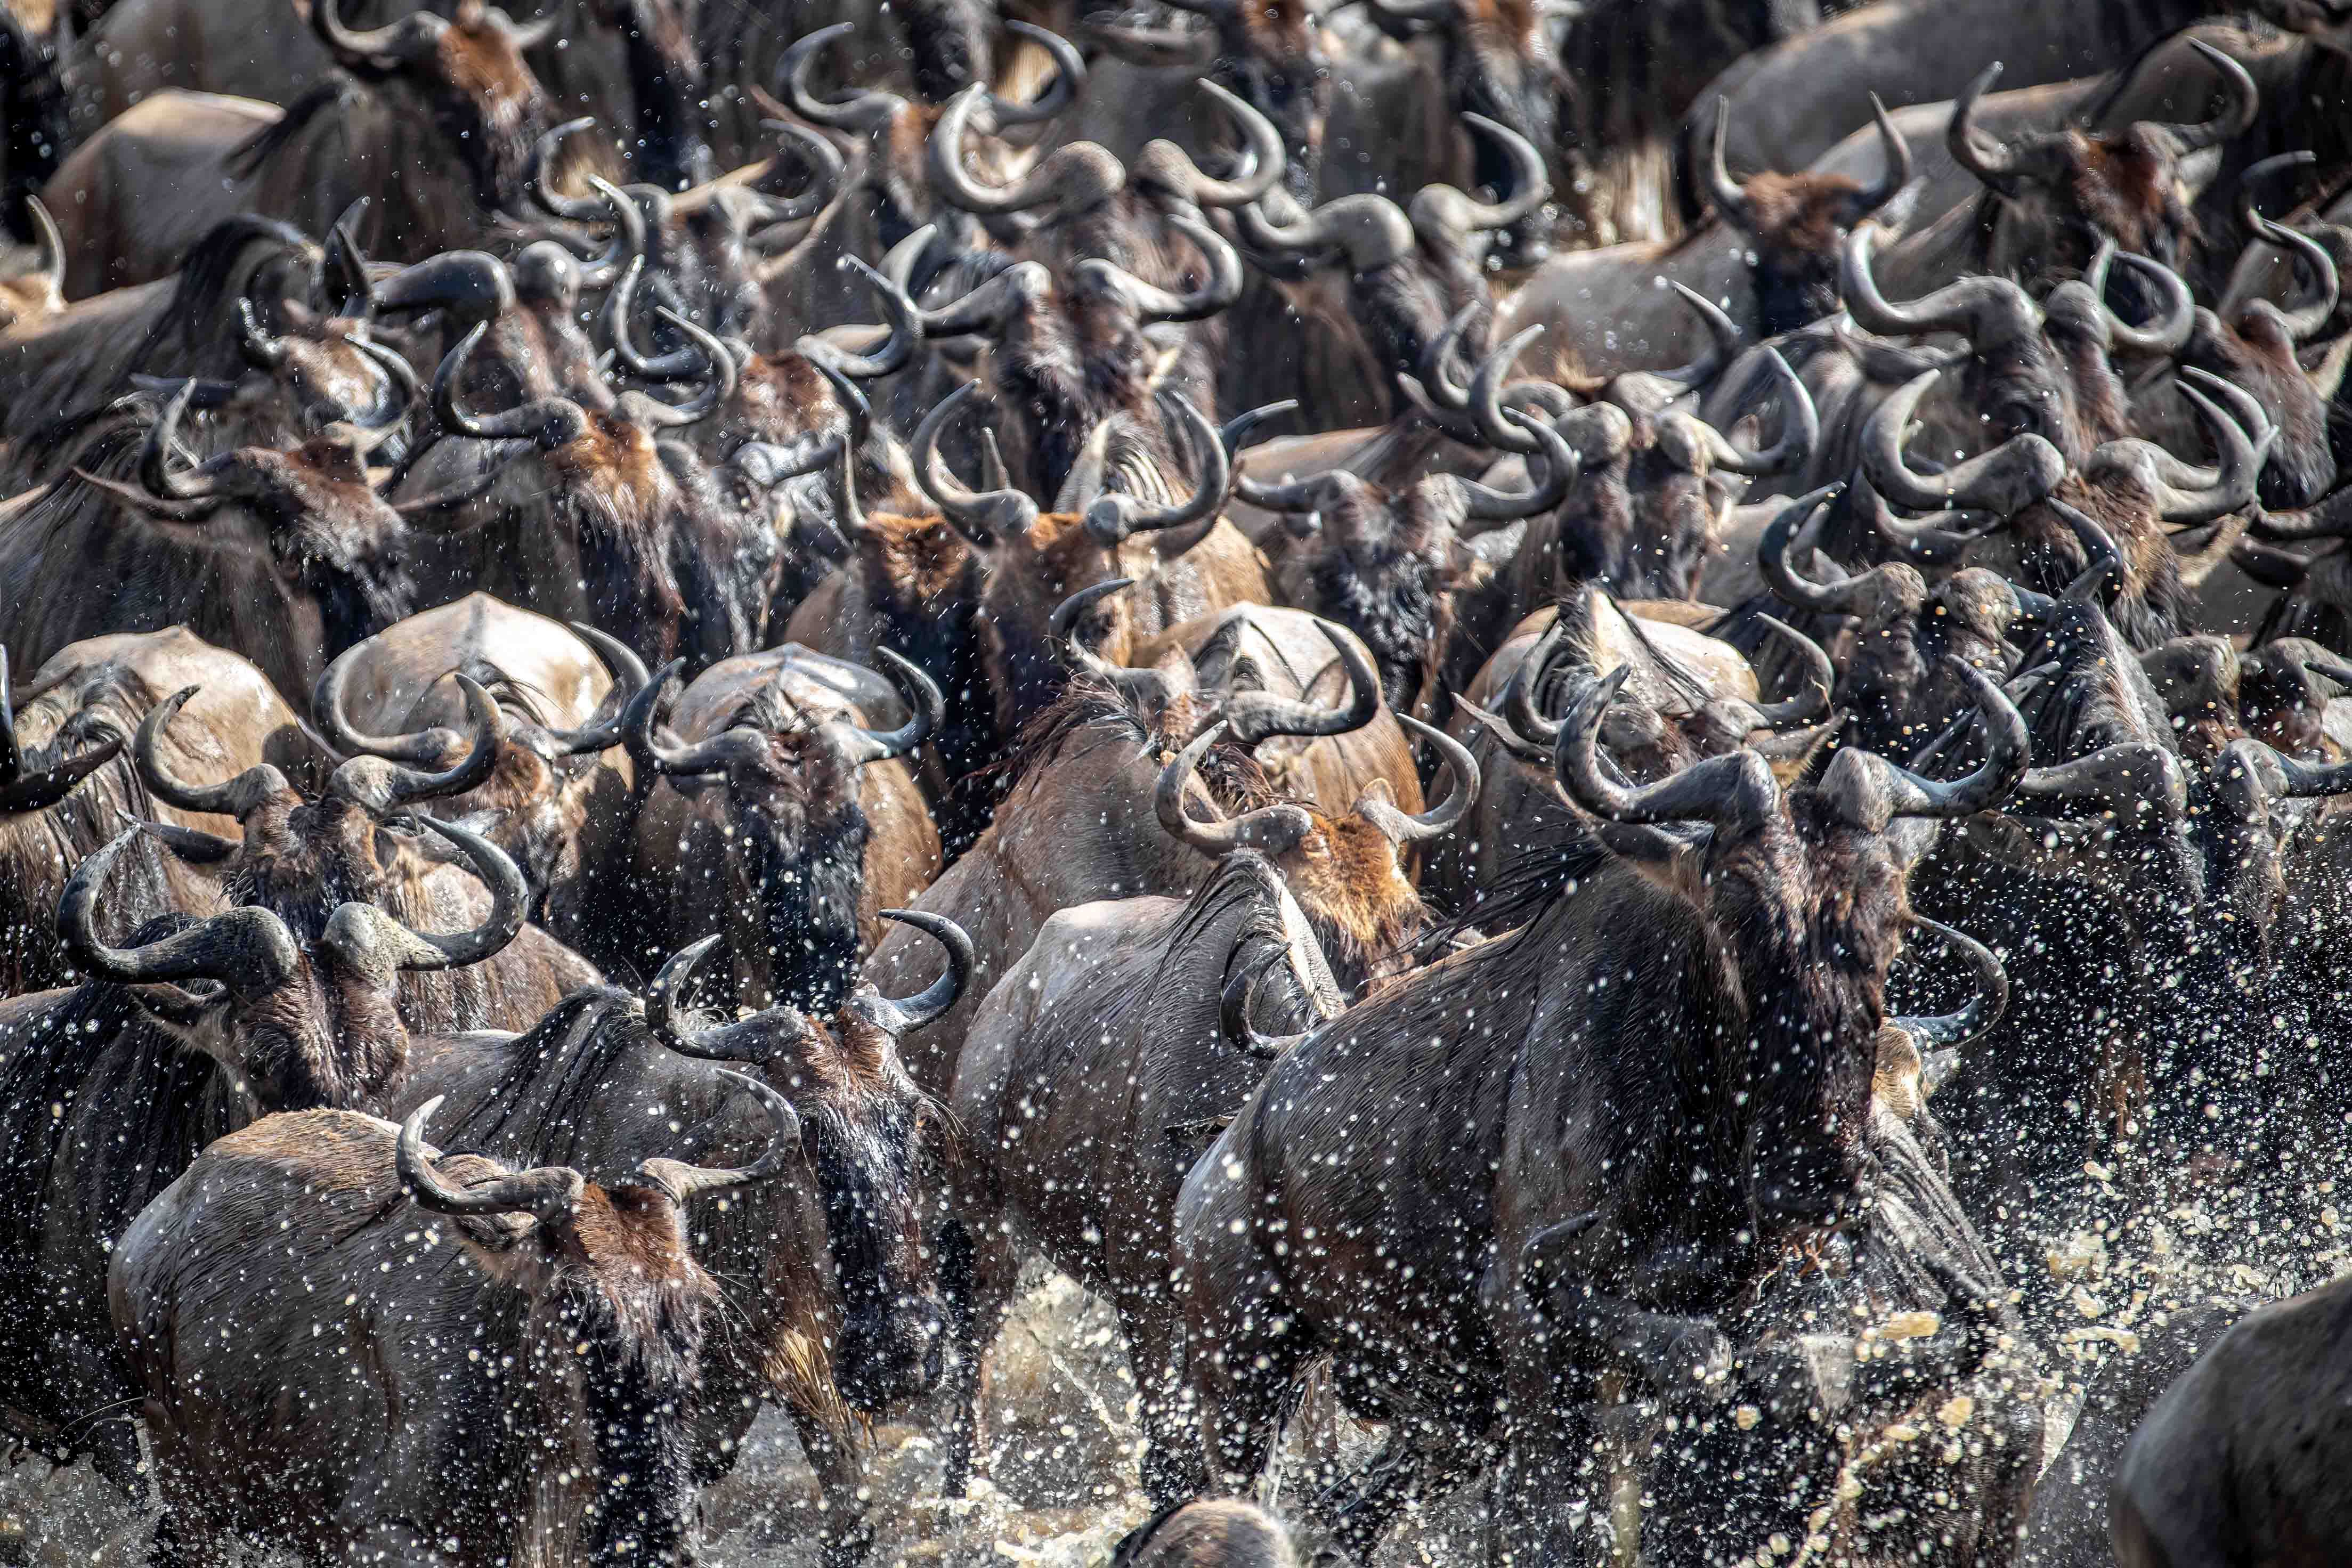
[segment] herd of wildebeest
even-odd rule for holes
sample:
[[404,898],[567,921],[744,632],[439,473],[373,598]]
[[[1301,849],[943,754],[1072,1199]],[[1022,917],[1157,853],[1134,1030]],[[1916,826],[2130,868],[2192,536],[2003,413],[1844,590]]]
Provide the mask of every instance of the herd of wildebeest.
[[2352,1561],[2352,1284],[2330,1284],[2352,1109],[2352,5],[2346,0],[555,0],[535,16],[456,0],[7,0],[0,32],[0,1425],[23,1456],[89,1464],[152,1518],[153,1568],[284,1552],[311,1564],[683,1566],[761,1407],[787,1416],[824,1490],[807,1527],[834,1568],[872,1557],[876,1425],[927,1432],[948,1498],[987,1471],[990,1349],[1040,1263],[1108,1305],[1138,1402],[1145,1514],[1121,1565],[1370,1561],[1408,1515],[1469,1499],[1482,1561],[1519,1564],[2312,1564]]

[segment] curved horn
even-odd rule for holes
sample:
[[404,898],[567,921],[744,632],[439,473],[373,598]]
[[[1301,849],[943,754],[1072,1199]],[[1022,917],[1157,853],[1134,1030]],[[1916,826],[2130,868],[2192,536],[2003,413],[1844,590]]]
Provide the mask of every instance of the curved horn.
[[2244,134],[2252,126],[2260,110],[2260,91],[2242,63],[2201,39],[2192,38],[2189,46],[2206,57],[2221,74],[2226,100],[2221,110],[2210,120],[2190,124],[2165,123],[2157,127],[2170,137],[2180,154],[2186,154],[2219,145]]
[[939,687],[922,670],[887,647],[876,650],[905,694],[911,715],[907,724],[895,730],[878,731],[850,726],[854,738],[847,749],[854,765],[861,766],[908,755],[937,731],[944,720],[943,699]]
[[1759,537],[1757,558],[1759,575],[1779,598],[1796,607],[1823,614],[1853,615],[1860,612],[1859,591],[1867,578],[1855,577],[1827,586],[1813,583],[1798,573],[1786,557],[1794,535],[1841,493],[1843,486],[1833,483],[1795,498],[1781,508]]
[[856,380],[871,380],[894,373],[907,363],[925,336],[921,314],[907,293],[895,282],[854,256],[844,256],[838,264],[841,269],[856,272],[875,293],[890,329],[886,342],[867,355],[853,354],[816,337],[803,336],[795,341],[794,350],[815,363],[820,361],[837,374]]
[[702,361],[706,382],[700,395],[688,402],[673,405],[647,397],[633,397],[626,406],[644,423],[661,428],[679,428],[698,423],[722,406],[732,397],[739,379],[736,358],[718,337],[667,306],[656,307],[656,315],[688,338]]
[[1945,134],[1948,150],[1956,163],[1988,186],[2002,193],[2011,188],[2009,183],[2026,172],[2010,148],[1998,140],[1979,132],[1973,119],[1979,99],[2003,72],[2003,64],[1996,60],[1978,75],[1957,100]]
[[1603,713],[1632,674],[1632,665],[1621,665],[1601,680],[1585,680],[1559,726],[1554,756],[1554,770],[1570,799],[1592,814],[1616,822],[1637,825],[1698,820],[1727,827],[1750,825],[1772,810],[1780,796],[1767,760],[1748,747],[1705,760],[1645,788],[1633,788],[1609,777],[1600,764],[1598,735]]
[[310,14],[313,30],[322,45],[345,68],[364,72],[383,72],[385,60],[404,63],[420,58],[434,47],[450,24],[430,12],[414,12],[394,23],[368,30],[352,30],[341,18],[341,0],[313,0]]
[[379,756],[356,756],[338,768],[329,780],[327,792],[362,807],[381,818],[409,801],[461,795],[487,782],[496,767],[501,729],[499,709],[486,689],[462,672],[455,677],[466,703],[472,738],[468,753],[448,770],[432,772]]
[[2316,154],[2306,151],[2278,155],[2252,164],[2240,178],[2237,212],[2242,225],[2252,234],[2286,251],[2307,267],[2315,282],[2316,298],[2291,310],[2273,305],[2294,342],[2303,343],[2319,335],[2334,314],[2339,298],[2340,278],[2332,256],[2316,239],[2262,215],[2253,200],[2253,191],[2263,179],[2281,171],[2316,163]]
[[1969,1042],[1998,1023],[2006,1011],[2011,989],[2004,967],[1992,950],[1951,926],[1914,913],[1909,917],[1910,923],[1940,937],[1951,951],[1966,960],[1977,977],[1977,990],[1958,1010],[1945,1015],[1897,1017],[1892,1020],[1925,1047],[1957,1047]]
[[47,768],[27,775],[23,771],[23,755],[15,734],[15,701],[8,689],[8,662],[5,648],[0,646],[0,812],[26,812],[44,810],[71,792],[84,778],[119,755],[123,746],[119,736],[112,736],[79,753]]
[[2121,742],[2060,764],[2029,768],[2020,779],[2017,794],[2027,799],[2063,801],[2087,799],[2119,807],[2144,800],[2151,802],[2164,820],[2177,822],[2188,810],[2187,787],[2179,758],[2153,742]]
[[345,711],[345,694],[353,672],[361,663],[356,648],[336,658],[322,673],[312,693],[312,717],[334,749],[346,757],[367,755],[413,764],[425,764],[436,760],[443,746],[433,730],[394,736],[375,736],[360,731]]
[[[766,236],[762,231],[815,217],[835,201],[846,169],[842,156],[830,141],[806,128],[788,121],[772,119],[761,120],[761,127],[786,139],[809,177],[800,194],[787,198],[769,194],[755,184],[742,187],[742,232],[757,248],[776,249],[787,244],[785,238]],[[773,171],[783,154],[781,149],[767,159],[767,170]]]
[[142,720],[132,743],[133,764],[149,790],[164,802],[186,810],[242,818],[268,800],[291,790],[285,775],[267,762],[248,768],[225,782],[207,786],[193,785],[173,775],[161,758],[158,747],[163,732],[199,687],[192,685],[182,689],[151,709]]
[[570,622],[570,629],[590,645],[611,675],[614,692],[621,695],[614,717],[604,725],[593,725],[576,729],[549,728],[547,733],[565,753],[574,755],[600,752],[623,742],[624,729],[621,715],[625,712],[629,702],[651,682],[650,673],[633,650],[614,637],[585,622]]
[[405,970],[430,972],[483,962],[509,946],[525,924],[530,894],[521,873],[511,859],[488,840],[455,824],[420,814],[415,821],[458,847],[492,895],[492,909],[478,927],[460,933],[432,933],[405,928],[423,948],[403,956],[398,967]]
[[963,166],[963,147],[968,121],[989,95],[983,84],[974,83],[959,91],[940,114],[927,147],[927,170],[933,191],[950,205],[981,215],[1003,215],[1069,201],[1079,207],[1089,204],[1073,200],[1091,191],[1097,199],[1108,198],[1125,186],[1125,166],[1105,148],[1089,141],[1068,142],[1055,150],[1010,187],[986,186]]
[[1728,114],[1727,98],[1717,96],[1708,179],[1708,193],[1713,204],[1727,222],[1746,231],[1754,228],[1753,215],[1748,207],[1743,186],[1730,176],[1726,159]]
[[1530,460],[1530,470],[1540,461],[1543,476],[1525,495],[1512,495],[1488,487],[1480,482],[1458,476],[1443,476],[1460,494],[1467,518],[1485,521],[1505,521],[1540,515],[1559,505],[1580,474],[1580,462],[1576,453],[1549,422],[1517,408],[1502,408],[1503,418],[1532,436],[1540,447],[1540,457]]
[[1828,653],[1817,642],[1786,622],[1771,615],[1759,613],[1758,620],[1789,643],[1806,664],[1806,680],[1798,695],[1777,702],[1749,704],[1766,728],[1778,729],[1811,723],[1828,710],[1835,680],[1835,668]]
[[936,405],[917,429],[912,459],[918,484],[940,509],[943,516],[967,540],[983,550],[992,548],[999,535],[1027,531],[1040,515],[1036,503],[1024,493],[1009,489],[976,494],[963,487],[938,455],[938,439],[942,427],[980,389],[978,382],[967,382]]
[[1849,315],[1865,331],[1889,337],[1923,336],[1952,330],[1974,340],[1999,327],[2004,333],[2040,320],[2039,309],[2017,285],[2004,278],[1979,276],[1963,277],[1908,304],[1897,306],[1881,294],[1872,271],[1876,230],[1864,225],[1850,231],[1841,256],[1841,290]]
[[1396,716],[1410,735],[1419,737],[1437,750],[1453,777],[1454,783],[1442,804],[1419,815],[1407,814],[1384,799],[1360,801],[1356,809],[1395,845],[1434,839],[1451,831],[1467,815],[1481,789],[1480,773],[1474,754],[1443,731],[1402,713]]
[[1426,234],[1433,225],[1442,228],[1444,239],[1456,248],[1465,244],[1471,233],[1508,228],[1539,210],[1550,195],[1550,184],[1541,155],[1527,139],[1507,126],[1482,114],[1465,111],[1461,117],[1465,123],[1499,142],[1514,165],[1513,189],[1507,200],[1493,204],[1482,202],[1454,186],[1440,183],[1425,186],[1413,196],[1408,209],[1415,231]]
[[1912,150],[1874,91],[1871,96],[1873,116],[1880,135],[1885,167],[1878,182],[1859,191],[1851,200],[1847,211],[1848,226],[1889,204],[1910,182],[1915,169]]
[[1203,223],[1178,213],[1168,217],[1168,226],[1186,235],[1207,263],[1207,277],[1201,287],[1181,295],[1147,282],[1106,259],[1088,258],[1078,263],[1074,275],[1092,287],[1116,293],[1129,302],[1145,326],[1159,322],[1185,323],[1202,320],[1225,310],[1239,298],[1244,279],[1240,257],[1234,248]]
[[639,1173],[681,1207],[697,1197],[740,1188],[773,1179],[790,1168],[801,1145],[801,1120],[790,1102],[772,1086],[756,1078],[720,1068],[717,1074],[759,1101],[771,1127],[767,1145],[751,1166],[740,1168],[708,1167],[658,1156],[642,1161]]
[[1192,819],[1184,810],[1184,794],[1201,758],[1229,728],[1222,718],[1207,727],[1163,768],[1155,791],[1155,812],[1161,826],[1171,836],[1214,860],[1243,847],[1273,855],[1281,853],[1312,830],[1312,819],[1305,810],[1290,803],[1264,807],[1239,817],[1203,823]]
[[1255,965],[1233,970],[1220,997],[1220,1030],[1224,1040],[1252,1056],[1269,1061],[1281,1055],[1307,1035],[1303,1033],[1276,1038],[1259,1034],[1248,1021],[1259,982],[1289,956],[1284,946],[1269,946]]
[[437,367],[433,387],[436,415],[445,426],[461,434],[482,440],[530,440],[546,448],[563,444],[584,427],[584,417],[577,405],[562,397],[535,400],[493,414],[475,415],[463,409],[457,401],[456,387],[466,363],[487,331],[487,323],[479,323],[471,328]]
[[976,949],[970,936],[957,922],[940,915],[908,909],[880,910],[881,917],[924,931],[940,943],[946,954],[946,970],[922,991],[903,999],[876,998],[869,1011],[874,1022],[896,1038],[923,1028],[952,1009],[965,989],[976,964]]
[[[2269,439],[2257,445],[2230,415],[2212,400],[2193,386],[2183,384],[2180,390],[2196,409],[2212,438],[2220,456],[2217,483],[2203,491],[2180,488],[2168,482],[2160,482],[2158,514],[2168,522],[2194,526],[2210,522],[2246,507],[2254,497]],[[2204,374],[2193,368],[2184,373],[2184,380]]]
[[[419,1209],[457,1217],[486,1217],[508,1214],[530,1214],[540,1225],[561,1225],[572,1217],[586,1182],[578,1171],[567,1166],[544,1166],[508,1175],[468,1187],[457,1187],[440,1174],[424,1143],[424,1126],[446,1098],[437,1094],[413,1111],[402,1125],[395,1145],[395,1166],[401,1182]],[[316,9],[332,4],[332,0],[313,0]]]
[[1000,128],[1046,121],[1059,116],[1076,99],[1088,78],[1083,55],[1070,41],[1045,27],[1015,18],[1005,22],[1007,30],[1038,44],[1054,59],[1057,72],[1044,93],[1030,103],[1019,103],[989,94],[992,115]]
[[[2119,347],[2147,357],[2168,357],[2179,352],[2195,329],[2196,304],[2188,284],[2174,271],[2151,258],[2130,253],[2118,253],[2112,239],[2103,241],[2084,278],[2105,318],[2110,340]],[[2105,281],[2111,264],[2117,259],[2149,278],[2165,303],[2148,325],[2136,327],[2126,324],[2105,302]]]
[[131,985],[204,979],[221,981],[244,995],[260,995],[280,985],[297,972],[302,960],[290,932],[276,915],[261,907],[241,906],[154,942],[132,948],[109,947],[96,933],[94,906],[119,854],[142,830],[135,825],[82,861],[68,879],[57,910],[57,930],[75,965],[100,977]]
[[561,124],[541,134],[534,142],[525,189],[534,203],[551,215],[576,223],[602,223],[609,217],[604,204],[596,200],[562,195],[550,182],[550,167],[562,142],[573,133],[593,127],[597,123],[593,116],[582,116]]
[[1323,203],[1290,226],[1278,226],[1266,214],[1261,203],[1236,209],[1241,237],[1254,249],[1267,256],[1306,257],[1336,249],[1345,254],[1351,270],[1360,276],[1402,260],[1416,252],[1415,228],[1404,211],[1382,195],[1359,193]]
[[1115,549],[1133,534],[1176,528],[1216,516],[1226,493],[1231,470],[1217,431],[1183,393],[1165,394],[1189,428],[1190,439],[1200,469],[1191,496],[1164,507],[1152,507],[1124,493],[1099,495],[1088,507],[1084,524],[1089,535],[1105,548]]
[[1936,476],[1917,475],[1906,465],[1901,450],[1903,436],[1920,401],[1940,376],[1940,371],[1927,371],[1883,400],[1865,424],[1861,444],[1862,466],[1873,486],[1888,499],[1909,509],[1925,511],[1948,507],[1991,512],[2006,517],[2052,493],[2068,471],[2064,457],[2045,439],[2031,433],[2012,437],[1992,451],[1954,465]]
[[1328,707],[1262,691],[1234,692],[1223,704],[1223,721],[1233,740],[1245,750],[1253,750],[1265,740],[1279,737],[1323,737],[1352,732],[1373,721],[1381,705],[1382,693],[1377,671],[1365,647],[1353,632],[1333,622],[1316,616],[1313,622],[1333,648],[1349,682],[1349,700],[1344,707]]
[[1820,443],[1821,428],[1818,414],[1806,386],[1776,348],[1765,351],[1769,369],[1781,385],[1783,418],[1780,438],[1769,448],[1757,453],[1745,452],[1712,424],[1700,423],[1714,468],[1753,477],[1772,476],[1802,469],[1811,460]]
[[844,21],[817,29],[799,38],[785,51],[779,64],[778,78],[785,101],[796,114],[811,122],[840,130],[870,132],[886,128],[907,105],[906,100],[889,92],[864,88],[846,102],[834,103],[818,100],[808,83],[808,73],[818,54],[834,40],[852,35],[856,24]]
[[1956,780],[1939,781],[1926,779],[1882,758],[1875,759],[1884,770],[1892,813],[1898,816],[1948,818],[1969,815],[1994,807],[2017,789],[2028,772],[2031,755],[2030,738],[2023,719],[1999,685],[1963,660],[1946,654],[1942,664],[1973,689],[1985,732],[1986,758],[1976,769]]
[[38,260],[35,271],[49,288],[62,294],[67,265],[67,253],[62,236],[53,217],[37,195],[26,196],[26,205],[34,225]]
[[499,258],[479,251],[446,252],[409,266],[374,287],[379,312],[442,308],[462,323],[487,322],[513,307],[517,298],[511,273]]
[[1223,106],[1244,143],[1243,172],[1237,179],[1217,180],[1202,173],[1187,154],[1169,144],[1174,155],[1171,161],[1182,172],[1181,197],[1202,208],[1237,208],[1262,197],[1280,181],[1286,168],[1286,153],[1280,132],[1249,103],[1208,78],[1201,78],[1197,84]]
[[1064,649],[1072,663],[1087,674],[1116,686],[1134,673],[1108,662],[1079,641],[1074,631],[1076,620],[1096,603],[1133,585],[1133,578],[1118,578],[1094,584],[1068,596],[1055,607],[1048,621],[1048,642]]

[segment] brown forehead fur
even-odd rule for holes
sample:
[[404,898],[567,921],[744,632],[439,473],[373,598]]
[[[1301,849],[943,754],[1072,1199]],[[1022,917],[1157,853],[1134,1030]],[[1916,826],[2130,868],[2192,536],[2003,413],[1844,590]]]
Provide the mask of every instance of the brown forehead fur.
[[768,440],[781,442],[834,423],[838,417],[830,384],[801,354],[790,353],[774,356],[755,356],[741,373],[729,414],[731,420]]
[[1424,910],[1418,894],[1399,866],[1396,848],[1373,822],[1358,816],[1332,819],[1310,809],[1316,828],[1296,847],[1277,858],[1294,896],[1356,946],[1356,952],[1330,956],[1368,966],[1393,954],[1417,934]]
[[1538,11],[1533,0],[1462,0],[1461,8],[1465,28],[1475,37],[1524,57],[1531,57],[1538,52]]
[[1255,0],[1237,8],[1243,32],[1255,52],[1264,58],[1275,61],[1295,59],[1309,51],[1313,44],[1313,16],[1304,0]]
[[539,90],[539,84],[509,37],[486,16],[458,21],[444,29],[436,49],[440,74],[448,84],[484,107],[494,122],[517,117]]
[[658,515],[668,497],[671,483],[660,462],[651,434],[614,413],[589,411],[581,436],[547,455],[546,461],[551,472],[591,488],[616,516],[650,520]]
[[2065,146],[2070,171],[2066,183],[2067,194],[2083,216],[2124,249],[2163,258],[2172,246],[2157,247],[2159,230],[2184,243],[2195,240],[2199,228],[2194,217],[2178,201],[2172,160],[2147,139],[2139,126],[2121,134],[2098,136],[2070,132]]
[[970,545],[942,518],[870,512],[857,541],[858,548],[890,586],[895,599],[904,607],[944,605],[961,596],[974,559]]
[[1751,176],[1743,186],[1752,226],[1749,231],[1760,248],[1822,256],[1834,256],[1843,239],[1843,219],[1853,211],[1863,187],[1850,176],[1808,172],[1786,173],[1767,172]]
[[608,1189],[591,1184],[584,1188],[567,1228],[571,1245],[601,1280],[652,1282],[673,1281],[707,1289],[710,1283],[688,1250],[679,1207],[657,1190],[626,1184]]

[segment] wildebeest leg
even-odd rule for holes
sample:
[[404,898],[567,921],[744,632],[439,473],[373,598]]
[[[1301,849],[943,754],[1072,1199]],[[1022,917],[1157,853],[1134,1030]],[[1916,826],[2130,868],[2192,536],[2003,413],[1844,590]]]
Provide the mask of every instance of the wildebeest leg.
[[1337,1544],[1359,1561],[1369,1563],[1400,1512],[1417,1500],[1448,1491],[1474,1476],[1487,1450],[1484,1444],[1444,1421],[1424,1421],[1407,1416],[1393,1423],[1382,1448],[1366,1468],[1329,1490],[1315,1501],[1315,1512],[1332,1531]]
[[1001,1226],[990,1215],[971,1211],[942,1227],[938,1244],[940,1282],[955,1340],[955,1358],[943,1385],[949,1424],[943,1437],[944,1467],[943,1496],[963,1497],[982,1437],[980,1391],[984,1361],[1002,1327],[1018,1281],[1019,1260]]
[[1307,1332],[1291,1317],[1281,1299],[1279,1277],[1263,1265],[1251,1270],[1218,1301],[1187,1352],[1188,1374],[1201,1410],[1202,1440],[1214,1487],[1232,1493],[1244,1492],[1262,1476],[1281,1427],[1292,1384],[1316,1346]]
[[816,1416],[795,1408],[791,1413],[804,1452],[818,1479],[824,1509],[819,1523],[822,1560],[826,1568],[853,1568],[864,1559],[872,1546],[874,1531],[866,1503],[858,1494],[866,1483],[863,1460],[845,1434],[836,1433]]
[[1142,1486],[1156,1510],[1198,1496],[1207,1482],[1199,1427],[1192,1417],[1192,1398],[1185,1375],[1181,1326],[1161,1284],[1155,1291],[1129,1287],[1119,1291],[1115,1301],[1130,1367],[1139,1391],[1141,1416],[1150,1443],[1141,1463]]

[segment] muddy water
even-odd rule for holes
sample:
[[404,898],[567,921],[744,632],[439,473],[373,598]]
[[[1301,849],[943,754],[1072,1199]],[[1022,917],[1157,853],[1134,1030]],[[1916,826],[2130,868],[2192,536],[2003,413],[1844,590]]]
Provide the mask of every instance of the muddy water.
[[[901,1563],[916,1568],[1098,1568],[1122,1534],[1150,1511],[1138,1485],[1136,1399],[1110,1313],[1065,1278],[1034,1273],[989,1365],[986,1473],[965,1500],[940,1497],[940,1456],[934,1441],[912,1426],[885,1426],[872,1435],[877,1568]],[[2137,1355],[2140,1340],[2182,1308],[2212,1296],[2272,1297],[2322,1282],[2352,1263],[2352,1228],[2339,1230],[2329,1194],[2313,1184],[2318,1223],[2291,1228],[2258,1221],[2234,1204],[2194,1202],[2141,1208],[2134,1218],[2002,1249],[2012,1281],[2035,1270],[2057,1304],[2040,1332],[2054,1378],[2044,1454],[2063,1444],[2084,1382],[2113,1357]],[[152,1515],[124,1501],[88,1469],[23,1458],[0,1471],[0,1562],[47,1568],[143,1568]],[[816,1568],[817,1485],[789,1426],[771,1413],[761,1416],[735,1473],[704,1495],[704,1561],[713,1568]],[[1480,1488],[1407,1516],[1381,1555],[1381,1568],[1482,1563]],[[1292,1504],[1312,1465],[1364,1461],[1375,1445],[1375,1433],[1328,1416],[1294,1436],[1285,1468]],[[1320,1541],[1302,1531],[1302,1561]]]

